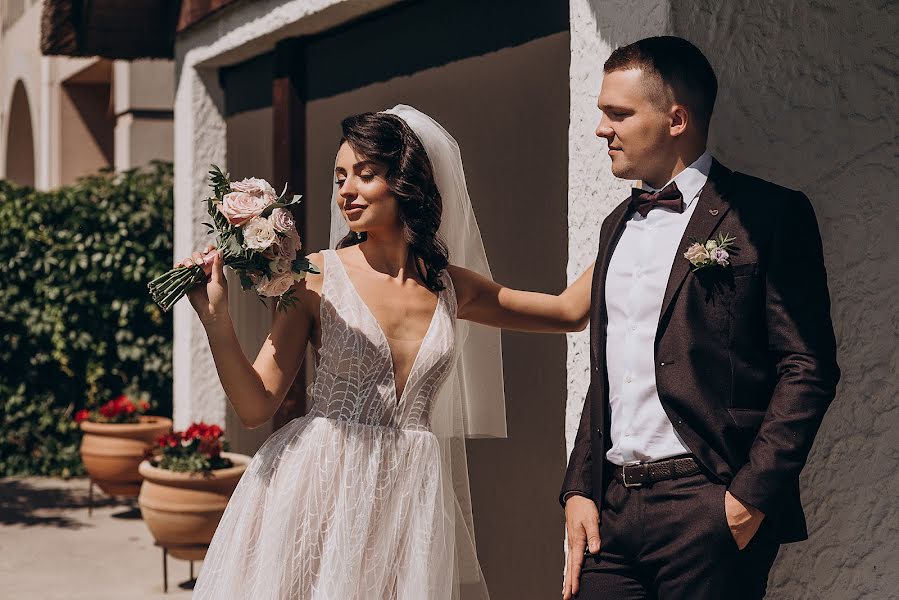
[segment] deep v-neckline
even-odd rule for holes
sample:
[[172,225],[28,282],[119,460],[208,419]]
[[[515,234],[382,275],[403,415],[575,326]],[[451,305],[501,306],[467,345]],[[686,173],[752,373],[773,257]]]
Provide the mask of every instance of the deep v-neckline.
[[417,350],[401,393],[397,391],[396,369],[393,351],[389,343],[389,339],[380,323],[352,281],[344,264],[336,250],[332,250],[333,257],[338,264],[343,276],[352,292],[374,324],[379,336],[386,347],[389,357],[391,384],[397,404],[401,404],[410,385],[424,347],[430,336],[443,301],[442,291],[437,292],[437,303],[431,317],[425,334],[421,341]]

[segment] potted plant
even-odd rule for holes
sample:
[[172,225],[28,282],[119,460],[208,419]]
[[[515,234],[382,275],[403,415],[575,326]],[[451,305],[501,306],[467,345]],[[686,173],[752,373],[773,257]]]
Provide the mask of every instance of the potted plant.
[[140,465],[139,470],[144,479],[138,500],[143,518],[159,546],[176,558],[184,560],[202,560],[231,495],[251,459],[249,456],[229,452],[220,426],[194,422],[185,432],[177,432],[161,436]]
[[151,405],[145,400],[137,400],[122,394],[104,404],[97,410],[82,409],[75,414],[75,418],[84,434],[80,446],[81,457],[92,482],[97,484],[106,493],[113,496],[136,497],[140,491],[141,479],[138,468],[148,449],[159,436],[171,430],[172,422],[169,418],[146,415]]

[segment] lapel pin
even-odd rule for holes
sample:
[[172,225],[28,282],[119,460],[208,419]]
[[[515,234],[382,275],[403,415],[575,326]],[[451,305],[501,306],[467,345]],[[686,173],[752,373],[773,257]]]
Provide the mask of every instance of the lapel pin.
[[709,209],[709,213],[713,216],[717,216],[719,212],[717,209]]

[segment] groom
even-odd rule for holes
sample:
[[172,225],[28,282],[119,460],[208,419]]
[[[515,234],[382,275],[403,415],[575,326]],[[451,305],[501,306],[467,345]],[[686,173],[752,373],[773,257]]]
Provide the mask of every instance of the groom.
[[602,224],[593,286],[590,328],[592,377],[562,491],[569,541],[564,597],[604,600],[650,598],[702,600],[764,597],[769,569],[781,544],[808,538],[799,495],[799,475],[839,378],[821,240],[812,206],[805,195],[728,169],[709,155],[706,142],[717,90],[716,76],[704,55],[691,43],[676,37],[654,37],[615,50],[606,63],[598,105],[603,114],[596,133],[607,141],[614,176],[643,182]]

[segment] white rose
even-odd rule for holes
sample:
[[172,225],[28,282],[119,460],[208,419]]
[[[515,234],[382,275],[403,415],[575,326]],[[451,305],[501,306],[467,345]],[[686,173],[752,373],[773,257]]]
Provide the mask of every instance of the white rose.
[[270,279],[265,279],[256,289],[259,294],[263,296],[272,297],[280,296],[290,289],[294,282],[293,275],[289,270],[281,274],[276,275]]
[[709,253],[703,245],[698,243],[693,243],[684,254],[684,257],[688,259],[693,265],[698,265],[710,259]]
[[268,219],[260,217],[254,217],[247,222],[243,227],[243,233],[245,246],[250,249],[258,251],[263,251],[270,247],[277,239],[277,235],[271,223]]

